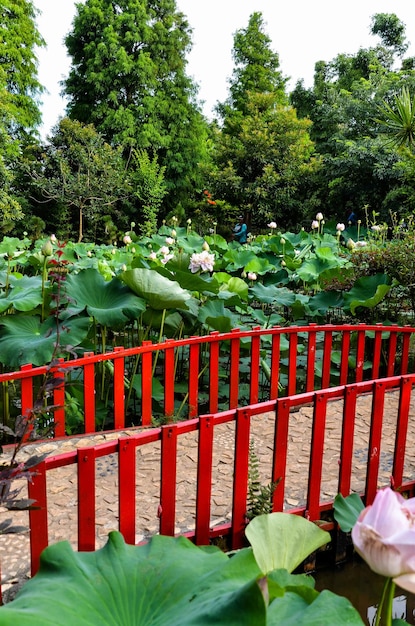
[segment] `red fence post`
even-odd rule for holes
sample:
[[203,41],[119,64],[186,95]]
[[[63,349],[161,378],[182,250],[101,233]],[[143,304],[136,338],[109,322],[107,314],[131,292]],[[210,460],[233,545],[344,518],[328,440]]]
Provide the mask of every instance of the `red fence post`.
[[175,375],[174,343],[171,339],[165,342],[164,355],[164,413],[167,418],[171,418],[174,413],[174,373]]
[[[150,426],[152,418],[152,353],[149,349],[148,351],[143,351],[141,357],[141,415],[142,413],[141,422],[142,426]],[[152,341],[143,341],[142,344],[143,347],[152,345]]]
[[161,433],[161,476],[160,507],[159,511],[160,519],[160,534],[165,535],[174,536],[175,532],[176,489],[177,459],[177,438],[178,428],[176,424],[162,426]]
[[388,355],[388,359],[387,376],[390,377],[394,375],[396,355],[397,341],[397,333],[396,329],[392,329],[390,333],[389,344]]
[[35,500],[34,508],[29,510],[30,542],[31,566],[31,575],[34,576],[39,569],[40,557],[41,552],[48,546],[48,520],[47,499],[46,476],[46,465],[44,460],[36,466],[35,471],[32,476],[32,480],[28,482],[28,498]]
[[[234,336],[230,341],[230,364],[229,387],[229,408],[232,409],[238,407],[239,395],[239,367],[240,345],[240,339],[238,336]],[[233,335],[238,335],[240,333],[239,329],[232,330]]]
[[270,392],[270,399],[275,399],[278,397],[279,389],[279,382],[280,360],[280,332],[272,335],[271,360],[271,369]]
[[321,386],[323,389],[330,387],[331,370],[332,348],[333,333],[329,330],[324,331],[323,355],[322,372],[322,377]]
[[214,427],[214,419],[210,416],[201,416],[199,420],[198,462],[197,471],[196,519],[195,539],[196,545],[205,545],[209,544],[211,503],[212,474],[213,443]]
[[189,353],[189,389],[188,393],[189,413],[189,418],[197,417],[198,413],[198,401],[199,379],[200,372],[199,369],[199,364],[200,346],[198,343],[190,344]]
[[341,350],[340,373],[340,377],[339,384],[343,385],[347,384],[348,380],[348,370],[349,366],[348,362],[350,349],[350,330],[343,330],[341,345]]
[[[113,383],[114,387],[113,391],[114,395],[114,429],[121,429],[125,427],[125,386],[124,382],[125,374],[125,358],[120,354],[124,352],[124,347],[115,347],[114,350],[115,355],[114,358],[114,379]],[[118,352],[119,356],[116,356]]]
[[366,506],[372,503],[376,494],[380,459],[381,445],[382,428],[384,412],[385,385],[379,381],[373,383],[373,390],[372,407],[368,453],[368,461],[366,478],[365,497]]
[[282,512],[284,508],[285,485],[287,460],[290,405],[289,399],[278,399],[276,405],[276,418],[275,425],[274,448],[272,479],[277,485],[273,495],[273,512]]
[[343,418],[341,442],[339,479],[338,490],[344,497],[348,496],[350,492],[353,454],[354,435],[356,412],[357,386],[353,384],[344,388]]
[[358,324],[357,336],[356,357],[356,364],[355,379],[357,383],[363,380],[364,362],[365,340],[365,329],[363,328],[364,324]]
[[411,336],[410,332],[403,332],[402,335],[401,361],[400,374],[403,375],[408,373],[409,357],[409,351]]
[[52,371],[55,385],[53,392],[53,403],[56,408],[54,410],[54,429],[55,437],[62,437],[66,435],[65,420],[65,380],[63,371],[61,366],[64,362],[64,358],[60,358],[56,367],[54,366]]
[[118,443],[119,467],[119,529],[127,544],[135,544],[136,520],[136,447],[133,441],[128,437],[121,437]]
[[324,446],[325,429],[327,408],[327,393],[323,391],[317,391],[314,397],[314,408],[312,434],[309,469],[307,499],[307,506],[308,516],[311,522],[320,518],[320,495]]
[[[33,424],[31,420],[33,412],[33,406],[34,402],[33,397],[33,377],[26,378],[21,378],[21,414],[23,419],[29,420],[23,439],[24,442],[30,439],[31,432],[33,431]],[[32,364],[26,364],[20,367],[20,371],[28,371],[32,369]]]
[[[255,404],[258,402],[259,394],[259,373],[260,351],[260,335],[253,335],[251,338],[251,350],[250,373],[250,395],[249,404]],[[256,327],[252,330],[260,330],[260,327]]]
[[[209,409],[210,413],[216,413],[218,409],[219,381],[219,340],[210,342],[209,361]],[[212,331],[209,336],[217,336],[220,334],[216,331]]]
[[[84,399],[84,433],[92,433],[96,431],[95,416],[95,397],[96,393],[95,384],[95,363],[86,363],[83,367],[83,377]],[[83,355],[88,358],[94,356],[94,352],[88,352]]]
[[96,509],[95,496],[95,451],[94,447],[87,447],[77,450],[78,489],[78,551],[95,551],[95,513]]
[[404,465],[408,426],[410,406],[412,387],[412,379],[405,377],[401,379],[400,388],[399,404],[397,422],[394,456],[393,468],[392,473],[395,489],[399,489],[402,485]]
[[314,384],[315,371],[316,351],[316,331],[312,329],[317,325],[310,322],[310,330],[308,333],[307,363],[306,370],[306,391],[313,391],[315,387]]
[[372,363],[372,371],[371,376],[373,380],[379,377],[380,361],[381,357],[382,337],[382,330],[376,330],[374,340],[373,346]]
[[235,447],[234,475],[233,486],[232,522],[231,535],[231,544],[233,550],[243,546],[246,523],[247,502],[248,480],[250,434],[250,414],[248,410],[244,408],[242,409],[237,409],[236,418]]
[[297,353],[298,337],[297,333],[290,333],[289,338],[289,347],[288,380],[288,387],[287,394],[288,396],[295,395],[296,391],[297,381]]

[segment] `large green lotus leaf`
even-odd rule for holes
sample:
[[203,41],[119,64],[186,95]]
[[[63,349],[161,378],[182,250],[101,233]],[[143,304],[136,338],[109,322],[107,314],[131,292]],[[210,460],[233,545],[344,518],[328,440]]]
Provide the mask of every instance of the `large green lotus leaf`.
[[121,534],[112,532],[106,545],[96,552],[75,553],[67,542],[61,542],[46,548],[42,554],[39,573],[27,582],[14,601],[0,608],[0,625],[5,626],[13,625],[38,626],[74,625],[79,626],[195,626],[205,624],[214,624],[220,626],[260,626],[266,624],[266,609],[262,594],[256,582],[259,570],[249,549],[242,550],[230,558],[218,549],[203,549],[195,546],[185,538],[154,536],[147,545],[133,546],[125,544]]
[[265,286],[259,282],[249,289],[250,294],[252,294],[255,299],[262,303],[270,304],[273,303],[283,306],[288,306],[292,305],[296,297],[294,292],[286,288],[280,288],[274,285],[269,285]]
[[338,262],[328,260],[323,258],[319,258],[315,257],[306,259],[302,264],[296,271],[300,279],[307,283],[317,281],[323,272],[338,266]]
[[1,318],[0,323],[3,327],[0,334],[0,353],[2,362],[12,367],[17,367],[26,363],[40,366],[50,362],[55,351],[55,345],[57,341],[63,346],[78,346],[86,336],[90,325],[90,320],[84,316],[69,320],[60,326],[59,338],[57,334],[55,318],[49,318],[41,324],[40,318],[36,316],[14,315]]
[[7,298],[12,306],[17,310],[26,312],[31,311],[41,304],[43,299],[42,294],[42,280],[40,276],[22,276],[21,278],[17,278],[14,276],[10,276],[10,284],[12,288]]
[[278,597],[269,605],[267,613],[267,626],[319,626],[363,626],[364,623],[359,614],[349,601],[345,598],[326,590],[317,595],[315,599],[310,602],[295,589],[286,592],[282,597]]
[[223,256],[223,262],[225,266],[226,271],[235,271],[239,269],[243,268],[252,260],[257,257],[254,252],[248,249],[237,246],[239,247],[237,249],[233,248],[228,248],[227,252]]
[[192,292],[205,293],[212,293],[217,294],[219,290],[219,284],[215,277],[216,275],[211,276],[211,275],[207,273],[199,275],[200,274],[192,274],[191,272],[178,270],[174,271],[174,277],[169,270],[163,267],[158,267],[156,271],[170,280],[176,280],[182,288]]
[[225,251],[228,250],[229,245],[227,241],[221,236],[217,234],[211,236],[210,235],[205,237],[206,242],[208,243],[210,247],[216,248],[216,249]]
[[68,276],[65,283],[67,295],[74,301],[76,306],[82,310],[85,308],[90,316],[94,317],[97,322],[105,326],[117,328],[125,324],[128,320],[137,318],[145,308],[145,302],[135,295],[116,278],[106,282],[98,270],[90,268],[82,271],[78,274],[73,274]]
[[246,536],[252,547],[255,558],[261,570],[265,574],[275,569],[283,568],[291,572],[308,556],[318,548],[330,541],[330,534],[320,529],[313,523],[301,517],[286,513],[272,513],[272,514],[256,516],[248,525],[245,531]]
[[217,280],[220,285],[220,292],[225,290],[229,292],[238,294],[242,298],[240,299],[246,300],[248,297],[248,286],[246,282],[241,278],[232,276],[225,272],[219,272],[215,275]]
[[135,293],[146,300],[151,307],[155,309],[188,308],[186,302],[192,297],[190,292],[182,288],[178,282],[169,279],[155,271],[150,269],[140,268],[124,271],[119,278]]
[[212,301],[209,301],[203,304],[199,311],[199,320],[203,323],[207,323],[211,328],[220,332],[228,332],[233,328],[238,327],[239,318],[224,306],[224,301],[220,300],[216,300]]
[[252,272],[261,275],[265,274],[270,271],[275,267],[269,263],[268,259],[261,257],[257,256],[248,262],[244,268],[245,273]]
[[361,278],[356,281],[352,289],[348,292],[344,294],[344,307],[349,309],[354,316],[356,310],[359,306],[372,309],[382,301],[391,288],[391,280],[387,275],[381,274],[377,274],[372,276],[366,276]]
[[308,303],[308,305],[311,311],[315,311],[323,315],[331,308],[341,308],[343,301],[343,297],[340,292],[332,291],[326,292],[322,291],[311,297]]

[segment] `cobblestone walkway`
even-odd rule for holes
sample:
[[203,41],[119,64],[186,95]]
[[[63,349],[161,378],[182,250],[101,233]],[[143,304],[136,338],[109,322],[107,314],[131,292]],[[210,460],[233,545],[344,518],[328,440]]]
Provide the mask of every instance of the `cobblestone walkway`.
[[[49,543],[67,539],[77,548],[77,487],[76,464],[48,471]],[[305,406],[290,414],[287,479],[285,507],[288,509],[305,503],[311,438],[312,407]],[[160,474],[159,461],[160,442],[144,445],[137,452],[137,542],[158,531],[157,511],[159,503]],[[212,497],[212,524],[218,524],[230,519],[233,472],[234,423],[215,426]],[[177,533],[193,529],[195,517],[197,451],[197,432],[179,436],[177,474]],[[96,525],[96,548],[105,543],[108,532],[118,528],[118,475],[115,454],[97,459],[96,500],[97,504]],[[342,413],[342,402],[332,401],[328,406],[321,500],[332,499],[337,493]],[[4,590],[27,578],[29,571],[29,537],[25,534],[0,536],[0,560]],[[364,489],[371,412],[371,396],[358,398],[353,459],[352,490],[359,491]],[[270,482],[274,429],[274,413],[268,413],[251,419],[251,437],[259,464],[261,479],[265,484]],[[397,395],[388,392],[385,399],[384,419],[379,486],[388,484],[392,466],[397,414]],[[27,454],[43,452],[53,455],[84,446],[95,445],[117,437],[119,432],[28,445],[21,453],[21,459]],[[404,478],[411,479],[415,477],[415,402],[412,398]],[[14,523],[28,525],[28,512],[12,513],[8,512],[0,515],[0,520],[12,516]],[[122,434],[133,434],[138,430],[128,430]]]

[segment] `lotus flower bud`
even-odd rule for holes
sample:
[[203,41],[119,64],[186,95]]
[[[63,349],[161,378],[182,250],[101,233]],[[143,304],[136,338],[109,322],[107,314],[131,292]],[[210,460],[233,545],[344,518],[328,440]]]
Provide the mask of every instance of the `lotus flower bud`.
[[41,252],[44,257],[47,257],[52,256],[53,252],[53,248],[52,244],[50,240],[47,240],[43,245],[41,249]]

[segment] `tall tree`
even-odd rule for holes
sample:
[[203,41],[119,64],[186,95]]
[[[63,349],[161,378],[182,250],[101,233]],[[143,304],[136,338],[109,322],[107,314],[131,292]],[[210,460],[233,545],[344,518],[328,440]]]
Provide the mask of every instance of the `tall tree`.
[[23,145],[32,139],[35,131],[41,120],[38,99],[43,90],[37,79],[37,62],[34,49],[45,44],[38,31],[35,22],[36,12],[30,0],[3,0],[0,13],[0,210],[0,227],[3,232],[12,228],[16,221],[22,218],[23,214],[21,205],[15,191],[15,183],[14,164],[19,161]]
[[228,99],[217,107],[222,123],[216,134],[214,159],[215,167],[211,174],[213,191],[215,196],[243,209],[249,216],[251,225],[257,228],[264,227],[270,219],[284,220],[285,224],[289,215],[291,225],[299,220],[295,197],[299,179],[305,176],[311,162],[313,147],[308,134],[309,121],[298,120],[294,109],[288,105],[288,99],[285,90],[285,81],[279,69],[279,56],[271,47],[271,40],[265,32],[261,13],[255,12],[250,16],[247,28],[236,31],[234,38],[233,57],[235,61],[235,68],[231,79]]
[[190,30],[184,15],[177,11],[175,0],[118,0],[86,0],[85,4],[78,4],[72,32],[66,37],[66,45],[73,64],[64,86],[69,99],[68,113],[71,118],[86,123],[93,123],[99,132],[109,141],[124,148],[125,152],[132,148],[144,150],[164,168],[170,206],[184,202],[187,195],[193,191],[198,179],[200,162],[204,157],[204,138],[206,134],[206,123],[197,105],[195,84],[186,74],[186,55],[191,45]]
[[35,49],[46,44],[38,31],[35,21],[37,13],[31,0],[4,0],[1,7],[0,32],[0,64],[2,71],[0,78],[0,85],[9,95],[8,101],[9,121],[7,130],[13,138],[21,138],[31,133],[41,123],[41,115],[38,103],[38,99],[43,90],[37,78],[37,61]]

